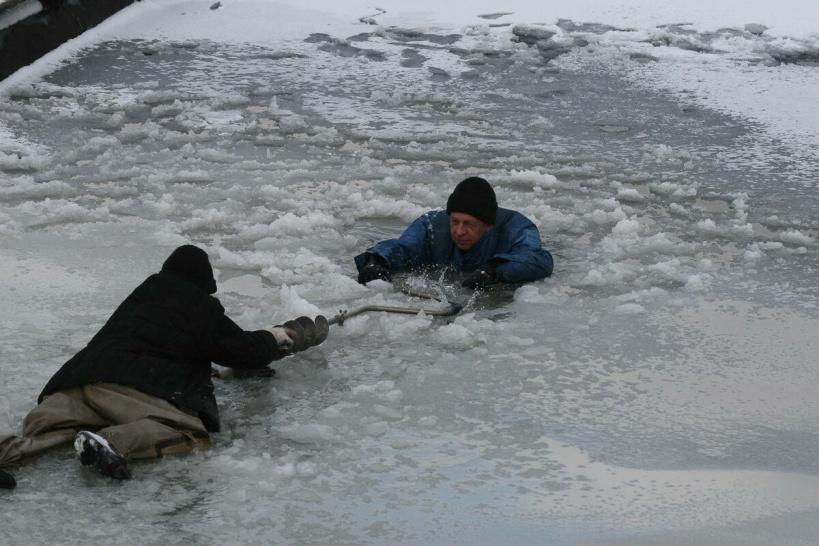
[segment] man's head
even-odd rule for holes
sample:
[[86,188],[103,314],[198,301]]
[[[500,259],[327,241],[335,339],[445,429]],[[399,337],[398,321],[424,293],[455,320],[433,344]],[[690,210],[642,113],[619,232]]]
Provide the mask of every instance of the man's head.
[[446,211],[450,220],[450,234],[453,241],[460,250],[466,251],[474,247],[495,222],[498,207],[496,197],[492,188],[485,179],[478,177],[470,177],[459,183],[448,198]]
[[213,270],[206,252],[198,247],[191,245],[184,245],[175,249],[163,264],[162,271],[171,273],[176,276],[195,284],[210,294],[216,293],[217,289],[213,274]]

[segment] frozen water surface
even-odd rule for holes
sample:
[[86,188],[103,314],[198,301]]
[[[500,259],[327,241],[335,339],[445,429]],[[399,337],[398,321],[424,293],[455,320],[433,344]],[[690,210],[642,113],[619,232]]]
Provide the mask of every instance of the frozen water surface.
[[[353,255],[443,202],[457,180],[479,173],[494,183],[501,203],[532,217],[558,264],[552,279],[475,298],[457,318],[365,314],[334,328],[323,346],[278,363],[275,379],[226,379],[216,384],[224,428],[211,451],[134,466],[135,480],[118,484],[84,472],[69,452],[56,453],[17,470],[18,490],[0,494],[5,541],[14,544],[117,540],[124,543],[422,544],[562,544],[617,543],[810,544],[819,512],[819,435],[817,197],[816,117],[817,38],[767,35],[744,19],[722,30],[678,24],[625,28],[619,20],[519,19],[504,6],[475,6],[471,24],[405,23],[386,8],[339,16],[279,5],[283,29],[265,34],[249,3],[226,3],[218,10],[192,3],[130,8],[124,21],[39,77],[20,78],[0,96],[0,283],[3,310],[0,351],[4,390],[1,424],[15,431],[53,371],[84,345],[120,300],[178,244],[190,241],[207,248],[218,272],[221,301],[245,328],[271,325],[299,314],[332,313],[366,304],[429,305],[378,281],[364,288],[354,281]],[[450,298],[470,298],[454,283],[434,275],[402,281],[443,290]],[[174,35],[161,30],[175,21],[191,23]],[[196,21],[220,20],[211,37]]]

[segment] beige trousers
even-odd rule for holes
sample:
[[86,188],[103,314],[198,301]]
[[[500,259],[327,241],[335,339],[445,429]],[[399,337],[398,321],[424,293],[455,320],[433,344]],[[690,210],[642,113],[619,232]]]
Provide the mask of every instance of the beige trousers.
[[211,447],[210,438],[204,425],[199,418],[182,411],[166,401],[126,386],[108,383],[99,383],[57,392],[47,397],[25,417],[22,436],[0,436],[0,467],[20,462],[59,446],[72,443],[79,430],[91,430],[103,437],[126,459],[144,459],[187,453],[197,447]]

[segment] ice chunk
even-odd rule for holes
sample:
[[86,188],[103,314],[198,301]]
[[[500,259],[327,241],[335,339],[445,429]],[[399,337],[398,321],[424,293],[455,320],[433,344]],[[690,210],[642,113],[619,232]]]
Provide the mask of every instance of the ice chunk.
[[388,431],[389,426],[386,422],[380,421],[379,422],[371,423],[365,426],[366,433],[371,436],[377,437],[383,435]]
[[281,302],[281,306],[275,317],[289,317],[283,320],[291,319],[297,316],[307,316],[312,318],[321,313],[321,309],[299,296],[296,288],[286,285],[282,285],[279,292]]
[[615,308],[615,312],[619,314],[631,315],[645,312],[645,308],[641,305],[636,303],[627,303],[619,305]]
[[529,285],[524,285],[516,290],[514,296],[515,300],[530,303],[544,303],[546,299],[540,292],[539,288],[537,286]]
[[418,421],[419,425],[427,427],[431,427],[436,425],[438,421],[437,417],[433,415],[428,415],[430,416],[425,416],[421,417]]
[[39,170],[46,166],[48,159],[43,156],[33,154],[21,153],[6,153],[0,150],[0,170],[22,170],[26,171]]
[[556,35],[558,29],[554,27],[547,28],[543,26],[538,26],[522,24],[517,24],[512,29],[512,34],[520,41],[529,45],[533,45],[541,41],[547,41]]
[[55,180],[40,182],[35,182],[34,178],[30,176],[22,176],[5,179],[0,179],[0,195],[7,198],[24,199],[65,196],[75,193],[75,190],[68,184],[62,181]]
[[110,210],[105,206],[86,208],[76,203],[62,199],[53,199],[47,198],[40,202],[27,201],[18,206],[16,210],[28,217],[26,224],[30,226],[42,226],[76,222],[89,222],[104,221],[110,219]]
[[399,420],[403,418],[403,414],[399,411],[389,407],[379,404],[374,404],[371,409],[374,414],[380,417],[391,420]]
[[694,226],[700,231],[708,233],[717,233],[720,231],[715,222],[709,218],[698,221]]
[[612,234],[619,237],[626,237],[637,234],[641,230],[641,225],[638,220],[631,218],[627,218],[619,221],[612,229]]
[[788,243],[803,245],[811,245],[814,241],[814,239],[799,230],[793,229],[782,232],[779,236],[782,241]]
[[446,347],[456,349],[466,349],[472,347],[478,341],[471,331],[462,325],[453,323],[437,328],[435,335],[435,339],[441,344]]
[[710,281],[711,277],[709,274],[696,274],[690,276],[687,280],[685,284],[685,289],[691,291],[702,291],[706,289]]
[[533,187],[548,188],[552,188],[560,184],[558,180],[554,175],[534,170],[512,170],[507,177],[498,177],[497,181],[500,183],[507,181],[514,184],[525,184]]
[[308,423],[304,424],[296,424],[276,429],[282,437],[286,439],[297,443],[308,444],[333,442],[336,437],[335,431],[331,426],[314,423]]
[[617,201],[639,203],[646,201],[647,197],[638,190],[634,188],[622,188],[618,190],[617,197]]
[[297,215],[289,212],[278,218],[266,226],[258,225],[243,229],[241,235],[244,237],[257,237],[264,236],[273,237],[285,235],[303,235],[313,232],[318,229],[340,227],[342,223],[339,219],[325,212],[315,211],[302,215]]
[[760,36],[769,28],[763,24],[755,23],[749,23],[744,26],[746,31],[750,33],[755,35]]

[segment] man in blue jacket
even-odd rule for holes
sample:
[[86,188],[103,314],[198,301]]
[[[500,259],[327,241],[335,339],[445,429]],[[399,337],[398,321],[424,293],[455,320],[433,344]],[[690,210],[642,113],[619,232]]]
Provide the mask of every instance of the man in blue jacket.
[[392,272],[411,270],[434,265],[448,265],[468,274],[462,285],[470,289],[484,288],[494,283],[519,283],[537,280],[549,276],[554,268],[551,254],[543,248],[537,227],[523,215],[515,211],[498,207],[494,190],[484,178],[470,177],[459,183],[448,198],[446,210],[431,211],[416,219],[398,238],[380,242],[354,258],[359,273],[357,281],[363,284],[375,279],[391,280]]

